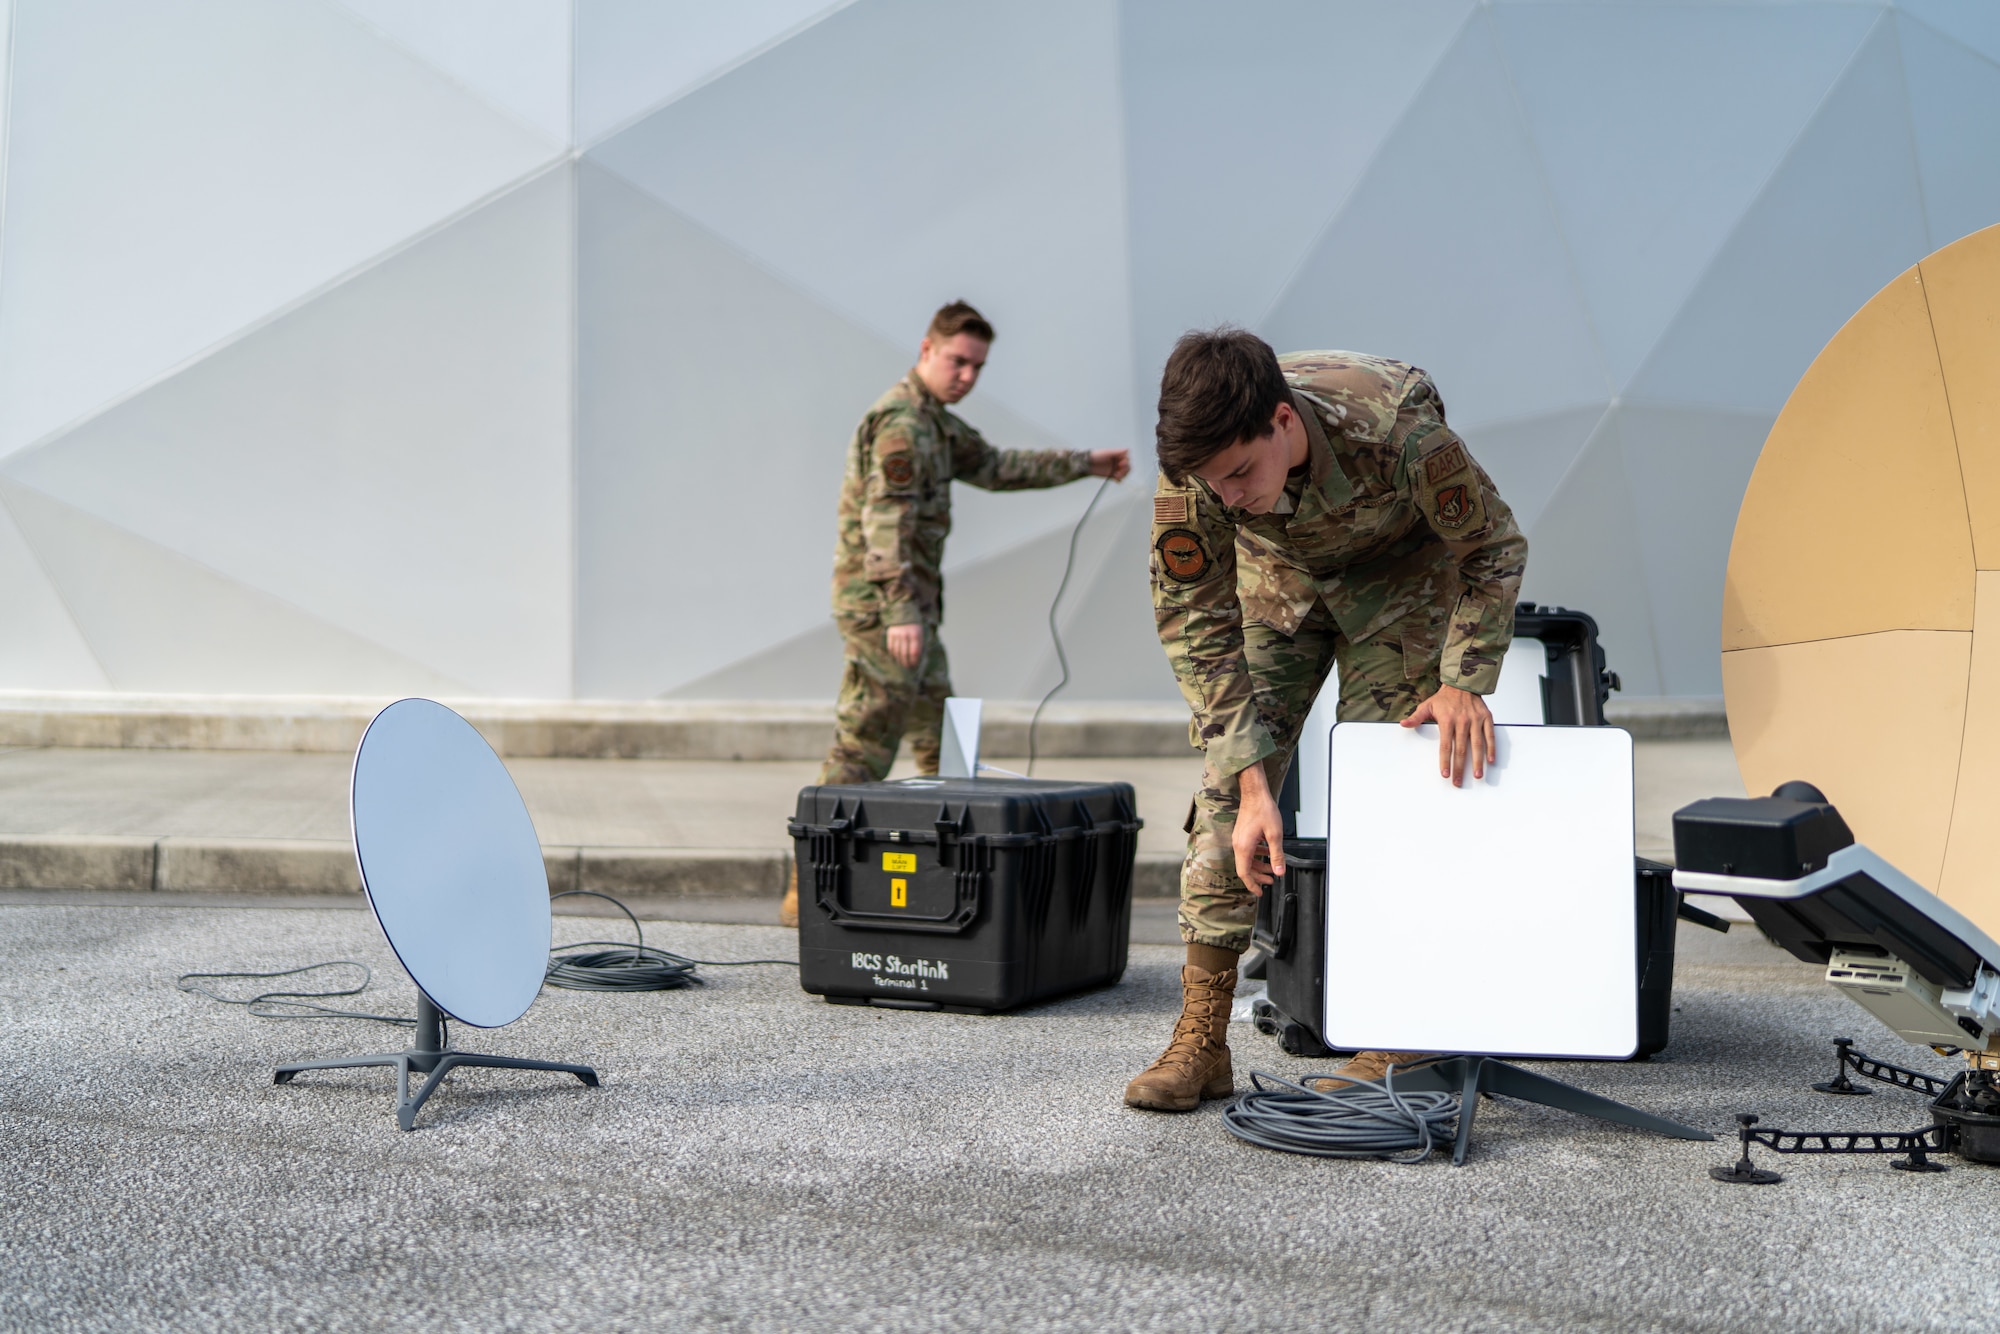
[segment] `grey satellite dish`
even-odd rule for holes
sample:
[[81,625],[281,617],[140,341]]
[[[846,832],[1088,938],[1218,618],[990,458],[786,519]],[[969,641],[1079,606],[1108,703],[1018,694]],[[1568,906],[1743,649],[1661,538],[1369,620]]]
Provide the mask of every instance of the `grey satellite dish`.
[[[455,712],[431,700],[400,699],[377,714],[356,751],[349,802],[355,849],[367,898],[388,942],[419,989],[415,1040],[404,1052],[282,1066],[275,1075],[280,1085],[307,1070],[393,1065],[398,1071],[398,1120],[405,1131],[449,1069],[464,1066],[567,1072],[593,1087],[599,1082],[591,1067],[460,1052],[444,1043],[443,1017],[481,1028],[500,1027],[522,1016],[541,989],[551,938],[549,892],[539,841],[525,805],[500,759],[475,729]],[[430,1076],[413,1097],[408,1086],[411,1071]]]

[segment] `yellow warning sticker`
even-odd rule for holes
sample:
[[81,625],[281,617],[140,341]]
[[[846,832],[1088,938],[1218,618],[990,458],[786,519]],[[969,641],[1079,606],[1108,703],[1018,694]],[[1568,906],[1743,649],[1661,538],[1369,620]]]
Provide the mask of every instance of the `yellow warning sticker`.
[[890,883],[891,889],[891,906],[899,908],[908,906],[907,880],[900,878],[892,878]]
[[886,872],[895,872],[914,873],[918,867],[915,853],[901,852],[884,852],[881,868]]

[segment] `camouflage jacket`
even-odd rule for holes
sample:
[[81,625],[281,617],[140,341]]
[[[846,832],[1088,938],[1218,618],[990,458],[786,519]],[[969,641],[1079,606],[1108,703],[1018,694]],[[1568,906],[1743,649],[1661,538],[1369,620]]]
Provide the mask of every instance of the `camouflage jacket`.
[[1493,691],[1512,633],[1513,611],[1528,550],[1511,511],[1445,420],[1442,402],[1424,371],[1399,362],[1347,352],[1303,352],[1279,358],[1309,438],[1309,470],[1287,486],[1292,512],[1256,515],[1228,508],[1196,477],[1177,487],[1162,477],[1156,493],[1150,567],[1157,628],[1194,719],[1195,733],[1218,773],[1233,774],[1278,750],[1258,716],[1243,646],[1246,620],[1291,636],[1318,602],[1350,641],[1359,643],[1395,625],[1412,678],[1440,660],[1442,682],[1484,695]]
[[878,616],[884,625],[940,623],[943,611],[942,566],[944,542],[951,525],[951,483],[955,480],[995,491],[1053,487],[1090,474],[1086,451],[1010,451],[997,449],[929,392],[913,370],[880,398],[863,418],[851,440],[840,502],[832,590],[833,611],[840,617]]

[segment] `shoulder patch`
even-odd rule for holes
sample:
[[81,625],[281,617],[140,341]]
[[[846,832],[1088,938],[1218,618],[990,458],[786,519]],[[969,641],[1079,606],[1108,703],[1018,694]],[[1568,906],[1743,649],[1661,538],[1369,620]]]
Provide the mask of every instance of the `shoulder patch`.
[[1424,459],[1424,472],[1426,485],[1433,485],[1456,473],[1469,470],[1469,464],[1462,443],[1454,441],[1445,448]]
[[893,486],[901,487],[910,485],[914,478],[914,466],[907,450],[900,450],[883,457],[881,464],[883,474],[886,481]]
[[1175,582],[1185,584],[1197,582],[1206,576],[1212,568],[1212,560],[1199,536],[1186,528],[1173,528],[1162,534],[1155,544],[1163,573]]
[[1183,524],[1189,521],[1189,497],[1184,494],[1156,495],[1154,499],[1154,524]]
[[1437,522],[1440,526],[1454,530],[1463,526],[1471,515],[1472,507],[1467,484],[1459,483],[1439,489],[1434,498]]

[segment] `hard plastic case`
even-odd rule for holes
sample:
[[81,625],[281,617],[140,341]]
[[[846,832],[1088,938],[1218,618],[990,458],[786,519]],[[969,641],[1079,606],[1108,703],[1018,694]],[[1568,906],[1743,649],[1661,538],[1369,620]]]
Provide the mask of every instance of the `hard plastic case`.
[[932,778],[802,789],[791,825],[800,873],[800,978],[803,989],[835,1003],[980,1012],[999,1011],[1118,981],[1126,964],[1138,819],[1129,783]]
[[[1332,1054],[1319,1033],[1324,1004],[1326,840],[1286,838],[1287,874],[1261,898],[1252,941],[1262,954],[1266,996],[1252,1007],[1258,1028],[1277,1037],[1284,1051],[1297,1056],[1318,1057]],[[1603,725],[1603,704],[1619,682],[1607,668],[1594,619],[1583,612],[1522,602],[1516,610],[1515,636],[1541,640],[1548,656],[1542,686],[1544,723],[1555,725]],[[1683,907],[1668,866],[1638,858],[1635,867],[1639,1043],[1633,1059],[1642,1059],[1663,1050],[1669,1039],[1677,923],[1681,916],[1726,929],[1719,920]],[[1296,783],[1288,780],[1288,825],[1296,800]]]

